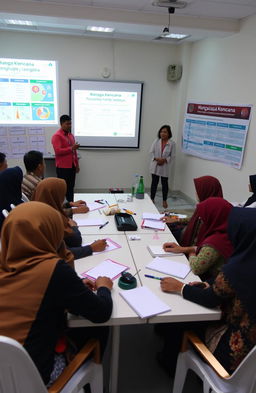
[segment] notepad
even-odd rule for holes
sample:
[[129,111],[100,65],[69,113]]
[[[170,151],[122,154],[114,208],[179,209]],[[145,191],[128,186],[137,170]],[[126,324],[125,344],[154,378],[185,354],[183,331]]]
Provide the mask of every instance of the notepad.
[[80,218],[80,217],[75,219],[76,222],[79,227],[82,226],[100,226],[104,224],[104,221],[100,218],[89,219],[87,218]]
[[140,318],[147,318],[155,315],[164,313],[171,310],[170,306],[162,301],[159,297],[154,294],[151,290],[144,286],[138,287],[134,289],[121,291],[119,293],[134,311],[138,314]]
[[190,271],[190,267],[186,264],[174,261],[159,257],[155,257],[150,263],[146,265],[146,268],[159,272],[163,273],[183,279],[185,278]]
[[185,255],[182,253],[165,252],[162,246],[163,245],[153,245],[155,246],[148,245],[147,247],[150,253],[153,257],[157,257],[172,256],[178,256]]
[[101,204],[97,202],[90,202],[92,203],[87,203],[87,207],[89,208],[89,211],[92,211],[104,208],[106,207],[106,204]]
[[154,213],[144,212],[142,215],[143,220],[154,220],[159,221],[166,215],[164,214]]
[[141,227],[144,228],[150,228],[158,230],[164,230],[165,228],[165,223],[162,221],[152,220],[146,219],[144,220],[143,221]]
[[127,270],[129,267],[125,265],[119,263],[110,259],[106,259],[95,267],[81,274],[80,276],[95,280],[100,276],[104,276],[108,277],[113,280],[117,278],[122,272]]
[[[110,251],[121,248],[121,245],[117,243],[111,239],[110,238],[106,238],[107,246],[105,249],[105,250],[98,252],[93,252],[93,255],[95,255]],[[85,246],[90,244],[92,243],[85,242],[83,239],[82,246]]]

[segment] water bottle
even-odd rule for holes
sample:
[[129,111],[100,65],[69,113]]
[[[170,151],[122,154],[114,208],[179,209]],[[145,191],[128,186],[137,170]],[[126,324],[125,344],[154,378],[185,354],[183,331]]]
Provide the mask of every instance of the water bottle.
[[139,180],[139,175],[137,174],[135,174],[134,177],[131,189],[131,193],[132,197],[135,196],[136,191],[138,186]]
[[140,176],[139,182],[137,187],[136,194],[136,198],[139,199],[144,199],[144,183],[143,176]]

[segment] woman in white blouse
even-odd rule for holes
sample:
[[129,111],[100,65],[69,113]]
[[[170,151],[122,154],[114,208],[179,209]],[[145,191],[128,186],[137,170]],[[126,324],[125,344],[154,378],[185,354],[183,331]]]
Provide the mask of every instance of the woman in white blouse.
[[163,125],[158,132],[158,138],[154,141],[150,150],[151,157],[150,170],[152,176],[151,191],[151,198],[154,203],[155,194],[156,194],[159,178],[161,177],[162,190],[163,200],[163,207],[166,208],[168,207],[167,201],[168,193],[168,178],[170,166],[171,161],[174,159],[175,153],[175,142],[171,141],[172,135],[171,129],[169,125]]

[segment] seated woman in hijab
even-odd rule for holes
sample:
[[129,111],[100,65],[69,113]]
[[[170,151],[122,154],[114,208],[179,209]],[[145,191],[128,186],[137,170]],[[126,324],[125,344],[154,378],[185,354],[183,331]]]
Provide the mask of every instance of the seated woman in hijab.
[[227,227],[228,217],[233,206],[223,198],[211,197],[197,205],[197,213],[200,218],[201,224],[196,245],[184,247],[172,242],[164,243],[163,247],[166,252],[183,253],[188,255],[191,268],[194,274],[199,275],[201,279],[205,280],[217,276],[222,266],[232,254],[233,248],[227,234]]
[[[164,217],[163,219],[168,225],[174,236],[179,243],[184,246],[189,246],[195,244],[198,233],[200,221],[199,220],[199,215],[196,208],[194,213],[190,219],[183,219],[168,217]],[[194,183],[196,192],[196,197],[199,202],[202,202],[210,197],[223,197],[222,187],[218,179],[214,177],[210,176],[202,176],[194,179]]]
[[65,198],[66,192],[66,183],[63,179],[55,178],[47,178],[39,182],[32,196],[32,200],[42,202],[47,204],[51,206],[61,213],[62,218],[64,226],[64,240],[68,249],[73,253],[75,259],[83,258],[90,255],[94,252],[102,251],[106,248],[107,244],[105,239],[95,241],[90,245],[86,246],[82,246],[82,239],[81,234],[75,222],[67,217],[63,210],[63,202]]
[[5,217],[2,212],[5,208],[8,212],[11,210],[11,204],[16,206],[23,203],[22,198],[21,184],[22,184],[23,175],[22,171],[20,167],[17,166],[13,168],[8,168],[1,172],[0,173],[0,229],[0,233]]
[[[95,323],[104,323],[110,318],[112,311],[112,301],[111,297],[112,281],[106,277],[101,277],[96,280],[95,284],[87,280],[82,281],[66,261],[60,259],[58,250],[63,241],[64,227],[60,214],[53,208],[43,203],[35,202],[23,203],[14,209],[5,220],[2,230],[2,248],[0,258],[0,334],[14,339],[21,343],[28,352],[38,369],[45,384],[49,384],[58,377],[57,369],[62,372],[66,364],[65,353],[59,354],[55,352],[55,347],[59,337],[63,336],[66,311],[79,315]],[[83,343],[76,342],[79,348],[90,338],[99,338],[104,346],[108,331],[105,327],[90,327],[81,329],[73,329],[73,341],[78,336],[83,338]],[[97,289],[97,294],[92,291]]]
[[237,205],[238,204],[234,204],[235,206],[242,207],[252,208],[256,208],[256,175],[250,175],[249,178],[249,192],[250,192],[254,193],[245,201]]
[[[204,335],[206,344],[214,355],[228,372],[232,373],[256,344],[256,310],[255,306],[256,292],[256,287],[255,283],[256,271],[255,257],[256,253],[256,209],[247,209],[235,207],[231,211],[228,222],[228,234],[234,247],[234,253],[223,267],[221,271],[215,279],[211,286],[206,282],[203,289],[198,287],[198,283],[185,284],[173,278],[165,278],[160,282],[161,288],[164,292],[176,293],[180,294],[186,299],[206,307],[213,308],[220,306],[222,311],[222,316],[221,320],[215,323],[209,323]],[[187,328],[190,329],[189,323]]]

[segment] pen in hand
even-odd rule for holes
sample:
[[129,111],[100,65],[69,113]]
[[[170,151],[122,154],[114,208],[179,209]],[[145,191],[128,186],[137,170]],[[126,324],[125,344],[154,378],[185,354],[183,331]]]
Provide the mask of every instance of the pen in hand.
[[163,278],[151,275],[144,274],[146,275],[143,276],[150,278],[160,280],[164,279]]
[[106,226],[109,222],[110,221],[107,221],[98,228],[101,229]]

